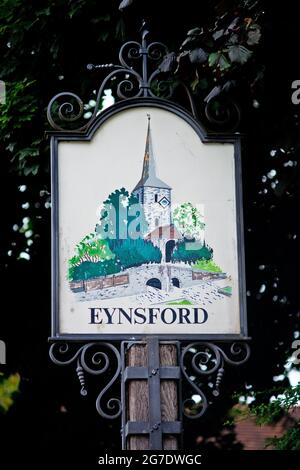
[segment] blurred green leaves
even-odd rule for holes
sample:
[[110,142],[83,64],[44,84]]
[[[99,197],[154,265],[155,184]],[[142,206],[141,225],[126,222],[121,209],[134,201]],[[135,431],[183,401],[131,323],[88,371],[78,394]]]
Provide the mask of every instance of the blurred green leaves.
[[3,374],[0,374],[0,412],[7,412],[14,402],[15,395],[19,392],[20,380],[20,375],[17,373],[9,375],[7,378],[4,378]]

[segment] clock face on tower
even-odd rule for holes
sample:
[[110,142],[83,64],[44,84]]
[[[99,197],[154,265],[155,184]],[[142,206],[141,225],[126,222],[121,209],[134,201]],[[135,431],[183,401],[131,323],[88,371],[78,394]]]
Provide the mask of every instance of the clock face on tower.
[[159,202],[160,205],[164,208],[166,208],[168,205],[169,207],[170,201],[165,197],[163,197]]

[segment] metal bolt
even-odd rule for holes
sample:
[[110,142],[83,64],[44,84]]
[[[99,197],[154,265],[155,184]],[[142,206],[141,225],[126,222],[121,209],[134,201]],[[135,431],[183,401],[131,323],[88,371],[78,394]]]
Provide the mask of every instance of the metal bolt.
[[152,372],[151,370],[152,375],[156,375],[157,374],[157,370],[156,369],[152,369]]

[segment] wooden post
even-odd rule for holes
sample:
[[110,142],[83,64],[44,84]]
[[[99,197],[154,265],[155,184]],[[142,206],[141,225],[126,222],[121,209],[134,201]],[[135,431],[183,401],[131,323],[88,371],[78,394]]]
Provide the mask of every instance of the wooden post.
[[[150,422],[149,384],[148,380],[139,380],[130,380],[128,387],[128,415],[127,419],[130,421],[137,421]],[[177,384],[175,380],[166,380],[162,379],[160,382],[160,392],[156,398],[160,403],[160,413],[162,422],[175,421],[179,420],[178,403],[178,395]],[[149,363],[148,344],[135,344],[131,346],[127,354],[127,365],[130,367],[148,367]],[[177,350],[176,345],[170,344],[160,344],[159,349],[159,358],[160,366],[177,366]],[[150,448],[149,435],[137,435],[129,436],[127,446],[128,450],[146,450]],[[163,435],[162,448],[165,450],[174,450],[178,449],[178,437],[175,436]],[[148,373],[151,375],[150,368]]]
[[[148,380],[133,380],[129,382],[128,391],[128,419],[131,421],[149,421],[149,405]],[[147,344],[138,344],[131,346],[128,352],[128,366],[133,367],[140,367],[142,366],[147,367],[148,365]],[[149,449],[149,436],[135,435],[137,436],[129,436],[128,449],[133,450],[144,450]]]
[[[176,421],[179,417],[178,388],[175,380],[162,380],[160,385],[161,395],[161,407],[162,421]],[[175,345],[168,344],[160,345],[160,364],[163,366],[177,366],[177,350]],[[163,437],[163,450],[178,450],[178,437],[167,435]]]

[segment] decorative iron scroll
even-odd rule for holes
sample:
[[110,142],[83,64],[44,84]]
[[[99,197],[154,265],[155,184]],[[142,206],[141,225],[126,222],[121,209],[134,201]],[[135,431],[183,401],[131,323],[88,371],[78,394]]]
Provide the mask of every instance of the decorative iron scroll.
[[[84,132],[88,126],[97,116],[101,110],[101,101],[105,90],[109,88],[113,89],[113,95],[116,100],[124,100],[132,98],[141,98],[145,97],[160,98],[176,101],[174,97],[175,90],[180,87],[187,99],[189,110],[195,119],[198,119],[197,109],[191,91],[187,85],[179,79],[164,72],[160,68],[164,58],[169,52],[167,46],[161,42],[156,41],[148,44],[147,39],[149,32],[144,21],[141,31],[141,42],[129,41],[123,44],[119,52],[119,64],[110,63],[97,65],[91,64],[86,65],[88,70],[111,70],[102,82],[98,90],[93,113],[86,120],[84,103],[78,95],[70,92],[62,92],[53,97],[49,103],[47,110],[48,121],[54,130]],[[217,130],[229,131],[234,132],[240,123],[241,112],[237,103],[229,97],[227,93],[222,93],[216,97],[207,97],[202,104],[205,117],[210,125]]]
[[238,366],[246,362],[250,355],[250,346],[246,343],[233,343],[229,345],[225,343],[221,346],[208,342],[194,342],[185,346],[181,353],[180,362],[181,372],[188,384],[189,392],[189,397],[184,400],[182,405],[184,415],[189,418],[195,419],[201,417],[206,411],[209,405],[214,399],[220,395],[220,387],[224,372],[225,363],[231,366]]
[[60,93],[53,97],[48,106],[47,113],[47,117],[50,124],[55,130],[69,130],[84,131],[88,125],[98,114],[101,100],[104,90],[113,85],[116,96],[121,100],[125,100],[130,98],[147,97],[161,97],[167,99],[171,97],[173,91],[173,87],[172,83],[164,78],[160,80],[162,74],[159,68],[163,58],[168,52],[167,46],[160,42],[153,42],[148,44],[146,39],[149,33],[144,24],[142,30],[142,38],[141,43],[134,41],[130,41],[123,44],[119,52],[119,64],[87,65],[88,70],[101,69],[113,69],[103,81],[98,91],[96,101],[94,112],[86,123],[78,127],[71,126],[71,123],[83,123],[84,105],[80,97],[73,93],[67,92]]
[[214,129],[229,130],[231,132],[235,131],[238,127],[240,123],[241,119],[241,110],[237,102],[228,96],[229,95],[221,94],[220,95],[211,99],[206,101],[205,110],[205,115],[208,121],[213,127]]
[[90,343],[83,346],[54,343],[50,348],[49,354],[52,361],[57,365],[64,366],[72,364],[76,364],[76,371],[81,387],[80,392],[82,396],[87,396],[87,390],[85,382],[85,373],[90,374],[95,376],[105,374],[109,377],[109,380],[98,395],[96,401],[96,408],[101,417],[109,419],[114,419],[120,416],[121,412],[121,403],[120,399],[115,397],[104,399],[106,394],[116,382],[120,375],[121,369],[121,357],[117,348],[112,344],[104,342],[99,342],[95,343]]

